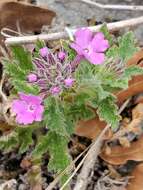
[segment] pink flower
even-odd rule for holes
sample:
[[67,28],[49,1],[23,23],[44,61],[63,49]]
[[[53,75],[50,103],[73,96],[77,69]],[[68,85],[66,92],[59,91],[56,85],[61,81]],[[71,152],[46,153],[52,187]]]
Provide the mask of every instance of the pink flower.
[[62,61],[65,59],[66,53],[64,51],[60,51],[58,54],[58,58]]
[[51,87],[50,91],[52,95],[58,95],[61,91],[60,87],[56,86],[52,87]]
[[110,47],[109,46],[108,40],[105,39],[103,33],[99,32],[94,35],[93,34],[89,29],[80,29],[76,31],[75,36],[75,42],[72,43],[71,46],[74,50],[75,49],[78,54],[78,55],[82,56],[87,59],[90,63],[95,64],[102,64],[105,58],[104,52]]
[[48,48],[46,47],[44,47],[40,49],[39,52],[42,57],[46,57],[48,54]]
[[16,115],[16,122],[19,124],[25,124],[23,125],[31,124],[35,121],[41,121],[43,116],[44,108],[42,104],[42,98],[38,96],[31,95],[27,95],[23,93],[19,93],[20,99],[14,100],[12,104],[12,110]]
[[69,88],[72,87],[73,83],[74,83],[74,79],[70,78],[68,78],[64,80],[65,86]]
[[33,73],[30,74],[27,76],[28,80],[28,82],[32,82],[30,83],[35,82],[37,81],[37,75],[35,74],[31,74]]

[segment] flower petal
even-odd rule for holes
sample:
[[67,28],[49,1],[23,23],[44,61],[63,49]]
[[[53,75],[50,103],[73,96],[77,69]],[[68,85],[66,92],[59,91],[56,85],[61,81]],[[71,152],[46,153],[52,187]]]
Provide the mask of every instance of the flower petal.
[[33,120],[38,121],[42,121],[43,114],[44,110],[44,107],[42,106],[38,106],[37,110],[35,111],[34,116],[35,119]]
[[81,47],[78,45],[74,43],[73,43],[69,45],[71,46],[70,47],[74,49],[78,54],[79,55],[83,55],[83,51]]
[[92,31],[86,28],[87,29],[80,29],[75,32],[75,43],[81,47],[82,49],[87,48],[87,47],[91,41],[93,37],[93,35]]
[[40,96],[28,95],[25,94],[21,92],[19,94],[21,100],[26,101],[29,105],[29,103],[34,104],[38,104],[38,105],[42,103],[42,98]]
[[17,114],[16,121],[17,123],[27,125],[28,124],[32,124],[34,120],[34,118],[32,114],[33,113],[27,112],[26,111],[22,114],[18,113],[20,114]]
[[23,113],[26,108],[26,105],[24,101],[18,100],[14,100],[12,104],[12,112],[17,113],[15,114],[19,113]]
[[85,57],[91,64],[99,65],[97,64],[102,64],[104,61],[105,57],[104,53],[93,53],[89,55],[87,55],[89,54],[85,55]]
[[99,52],[104,52],[108,47],[109,49],[109,44],[108,40],[105,39],[103,33],[99,32],[96,34],[95,35],[90,45],[94,50],[94,51]]

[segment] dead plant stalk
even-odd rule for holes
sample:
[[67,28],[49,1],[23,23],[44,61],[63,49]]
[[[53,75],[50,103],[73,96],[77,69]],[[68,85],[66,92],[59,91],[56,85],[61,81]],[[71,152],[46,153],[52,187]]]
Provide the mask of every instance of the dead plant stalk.
[[[62,31],[64,32],[60,32],[48,34],[42,34],[38,35],[26,36],[12,37],[6,38],[5,42],[6,45],[10,45],[21,44],[33,43],[37,41],[38,40],[46,40],[44,41],[56,40],[64,38],[68,38],[69,37],[69,33],[68,35],[67,31]],[[135,26],[143,23],[143,16],[135,18],[120,21],[111,23],[108,23],[107,26],[110,32],[111,31],[116,31],[123,28],[128,27]],[[90,29],[94,32],[98,32],[102,25],[99,25],[95,26],[87,27]],[[73,35],[77,29],[70,29],[70,31]],[[3,34],[5,37],[8,35],[4,35],[2,32],[2,36]]]
[[143,6],[141,5],[123,5],[115,4],[117,5],[113,4],[102,4],[92,0],[79,0],[81,1],[88,4],[93,5],[99,8],[104,9],[120,10],[124,10],[139,11],[143,11]]

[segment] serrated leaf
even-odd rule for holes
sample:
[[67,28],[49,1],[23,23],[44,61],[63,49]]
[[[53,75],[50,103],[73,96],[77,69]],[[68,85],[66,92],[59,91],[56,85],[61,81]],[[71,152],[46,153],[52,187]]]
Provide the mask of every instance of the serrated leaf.
[[100,30],[104,35],[107,40],[108,40],[110,45],[114,44],[113,43],[113,39],[112,36],[109,31],[106,24],[103,24],[101,28],[100,29]]
[[5,151],[8,152],[10,151],[18,145],[18,137],[17,139],[18,135],[14,130],[12,133],[11,131],[11,133],[7,135],[3,135],[0,139],[0,149]]
[[136,47],[136,43],[134,35],[132,32],[129,32],[123,35],[123,36],[118,38],[118,44],[113,46],[110,48],[109,49],[106,54],[108,56],[106,57],[119,58],[125,61],[129,59],[129,58],[133,56],[133,54],[139,49]]
[[57,100],[53,98],[49,98],[45,100],[46,107],[45,114],[45,119],[44,119],[47,126],[48,126],[49,130],[53,131],[64,136],[67,136],[68,134],[66,130],[66,122],[64,114],[59,104],[59,102],[55,101]]
[[62,40],[62,45],[64,49],[68,54],[68,58],[70,61],[74,60],[75,56],[76,58],[76,53],[74,49],[70,48],[69,43],[68,41]]
[[136,41],[135,43],[135,37],[133,33],[134,32],[129,32],[125,34],[121,37],[120,36],[118,41],[119,45],[119,54],[123,60],[126,60],[133,56],[133,55],[138,49],[135,45]]
[[33,143],[32,135],[33,129],[29,127],[24,128],[20,128],[19,126],[18,131],[18,135],[20,136],[18,136],[20,147],[19,148],[19,152],[22,153],[26,152],[28,150],[29,146],[31,146]]
[[66,138],[57,134],[58,133],[50,132],[49,131],[48,138],[49,139],[47,139],[49,143],[48,144],[49,152],[51,157],[48,165],[49,169],[55,170],[59,172],[60,171],[64,170],[69,164],[70,162],[70,158],[68,154],[67,147],[67,143],[68,143]]
[[15,59],[18,63],[18,64],[21,69],[22,70],[26,71],[30,71],[33,70],[33,66],[32,61],[31,54],[27,51],[21,46],[12,46],[11,49],[13,53]]
[[107,98],[105,99],[98,105],[98,109],[97,111],[99,115],[100,119],[106,120],[105,121],[109,124],[110,124],[113,129],[118,127],[119,120],[120,118],[118,114],[118,108],[116,104],[115,105],[115,101],[111,98]]
[[48,151],[50,154],[50,160],[48,165],[49,169],[50,169],[54,170],[58,172],[66,168],[69,163],[70,163],[70,159],[68,155],[67,146],[67,139],[63,136],[54,132],[49,131],[48,134],[40,138],[38,143],[33,153],[33,157],[42,157],[40,156]]
[[124,72],[124,76],[128,78],[128,80],[130,80],[132,76],[141,75],[143,74],[143,68],[135,65],[136,66],[131,66],[126,68]]
[[22,70],[21,70],[19,66],[13,63],[8,62],[10,61],[5,61],[4,65],[5,71],[6,73],[10,75],[10,77],[11,77],[18,80],[25,80],[26,76],[25,78],[25,72]]
[[12,81],[12,82],[15,88],[18,92],[25,92],[23,93],[38,95],[39,91],[38,87],[34,85],[29,84],[23,81],[17,80],[16,80]]

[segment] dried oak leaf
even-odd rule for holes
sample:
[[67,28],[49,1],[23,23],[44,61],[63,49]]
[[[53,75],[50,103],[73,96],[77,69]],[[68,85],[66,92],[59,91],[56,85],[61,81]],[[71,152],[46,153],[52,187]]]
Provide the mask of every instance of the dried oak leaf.
[[121,124],[120,129],[120,130],[115,133],[110,140],[110,142],[112,141],[119,140],[120,144],[123,146],[128,146],[129,148],[130,144],[130,141],[132,141],[132,137],[131,139],[125,135],[128,134],[131,132],[135,135],[135,137],[142,134],[143,132],[142,125],[143,127],[143,103],[138,104],[133,110],[132,108],[132,121],[128,123],[129,122]]
[[[56,15],[56,13],[46,8],[39,7],[28,3],[12,1],[7,1],[9,0],[3,1],[4,0],[0,1],[0,30],[3,28],[9,28],[15,31],[20,30],[21,34],[26,33],[26,34],[31,33],[37,34],[41,33],[41,29],[43,25],[50,25],[53,19]],[[0,45],[4,46],[4,37],[2,36],[0,36]],[[0,50],[0,56],[2,56],[2,52]]]
[[136,166],[131,174],[131,178],[132,177],[129,181],[128,186],[127,184],[126,190],[143,190],[143,164],[140,164]]
[[129,160],[139,161],[143,161],[143,136],[141,136],[138,141],[132,142],[130,147],[122,147],[118,145],[118,146],[111,147],[111,154],[107,154],[105,150],[105,148],[103,148],[102,153],[100,155],[101,158],[105,161],[111,164],[116,165],[124,164]]
[[[79,121],[77,127],[76,125],[75,134],[76,134],[80,136],[82,136],[92,139],[96,139],[103,129],[105,128],[106,124],[104,121],[100,121],[99,117],[94,118],[87,121]],[[109,130],[105,135],[105,139],[108,139],[112,134],[110,133],[113,133]]]
[[13,30],[17,30],[17,27],[18,25],[22,33],[23,32],[41,32],[41,28],[43,25],[47,25],[51,24],[52,19],[54,18],[56,14],[52,11],[45,8],[43,8],[29,4],[25,3],[13,2],[9,1],[11,2],[0,2],[0,29],[4,28],[2,27],[7,27],[13,29]]

